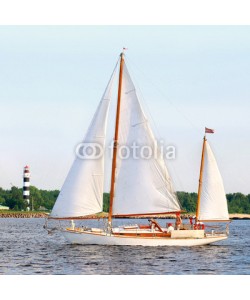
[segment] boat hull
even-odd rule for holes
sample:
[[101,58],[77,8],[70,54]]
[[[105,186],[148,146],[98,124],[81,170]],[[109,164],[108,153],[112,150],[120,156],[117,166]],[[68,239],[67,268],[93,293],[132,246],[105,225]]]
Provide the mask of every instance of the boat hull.
[[182,238],[160,237],[139,237],[123,236],[119,236],[111,234],[102,233],[84,232],[80,232],[64,230],[63,229],[62,233],[64,237],[69,243],[74,244],[93,245],[91,244],[100,245],[115,245],[146,246],[197,246],[209,244],[217,242],[223,240],[227,239],[227,235],[209,236],[201,238]]

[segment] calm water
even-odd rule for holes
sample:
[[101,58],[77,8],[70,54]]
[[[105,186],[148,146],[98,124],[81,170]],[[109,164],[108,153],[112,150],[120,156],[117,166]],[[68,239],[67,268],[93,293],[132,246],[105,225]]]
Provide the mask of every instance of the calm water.
[[[169,274],[173,275],[178,274],[211,274],[222,275],[230,274],[239,275],[250,274],[250,221],[233,221],[230,226],[230,237],[226,240],[216,244],[186,248],[176,247],[141,247],[119,246],[71,245],[66,242],[59,232],[50,235],[43,229],[44,219],[0,219],[1,232],[0,237],[0,273],[5,275],[48,274],[52,275],[59,274],[82,274],[86,275],[95,274],[104,274],[108,275],[125,274],[123,275],[132,274],[142,275],[153,274]],[[88,221],[89,226],[98,221]],[[165,224],[166,220],[161,220],[160,223]]]

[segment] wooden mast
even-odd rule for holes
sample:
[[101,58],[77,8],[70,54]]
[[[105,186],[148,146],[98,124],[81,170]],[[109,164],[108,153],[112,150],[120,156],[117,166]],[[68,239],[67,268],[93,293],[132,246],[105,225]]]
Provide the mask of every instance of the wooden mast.
[[111,176],[110,198],[109,213],[108,218],[108,222],[111,226],[111,224],[113,209],[114,192],[115,186],[115,178],[116,166],[117,156],[118,136],[119,129],[120,109],[121,95],[122,87],[123,65],[124,67],[124,53],[122,52],[120,56],[120,66],[119,77],[118,92],[118,96],[116,114],[116,118],[115,131],[113,149],[112,169]]
[[196,215],[196,223],[198,220],[200,209],[200,201],[202,185],[203,172],[204,166],[204,157],[205,147],[206,139],[206,135],[205,135],[203,140],[202,155],[201,159],[200,174],[199,181],[198,196],[197,200]]

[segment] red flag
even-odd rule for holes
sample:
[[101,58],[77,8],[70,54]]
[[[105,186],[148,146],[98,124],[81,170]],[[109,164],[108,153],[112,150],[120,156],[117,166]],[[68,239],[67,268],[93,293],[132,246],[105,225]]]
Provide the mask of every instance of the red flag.
[[214,130],[212,129],[206,128],[205,126],[205,133],[214,133]]

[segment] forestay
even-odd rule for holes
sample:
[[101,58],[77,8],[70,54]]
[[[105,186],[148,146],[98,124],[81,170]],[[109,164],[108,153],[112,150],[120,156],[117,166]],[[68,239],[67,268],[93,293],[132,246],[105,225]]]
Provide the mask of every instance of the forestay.
[[229,220],[227,202],[224,189],[222,178],[220,173],[213,153],[207,140],[205,144],[204,161],[204,167],[202,183],[200,205],[200,213],[198,217],[199,220]]
[[[118,155],[115,184],[115,194],[113,210],[113,215],[125,215],[148,214],[173,212],[180,211],[179,202],[173,189],[170,177],[162,155],[157,146],[157,142],[153,134],[148,121],[143,111],[136,92],[135,87],[131,79],[125,64],[124,65],[122,84],[118,145]],[[151,156],[149,148],[153,151]],[[130,154],[128,157],[128,148]]]

